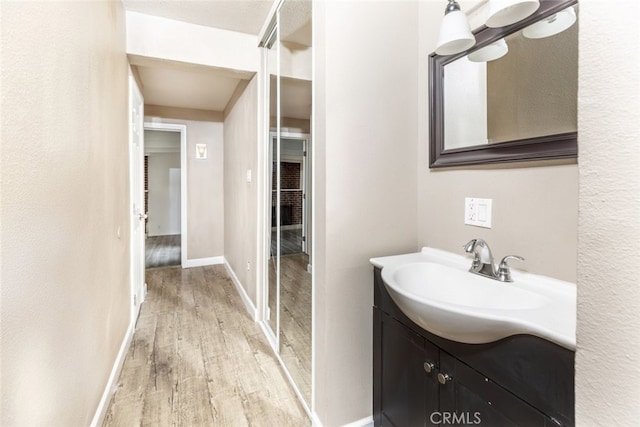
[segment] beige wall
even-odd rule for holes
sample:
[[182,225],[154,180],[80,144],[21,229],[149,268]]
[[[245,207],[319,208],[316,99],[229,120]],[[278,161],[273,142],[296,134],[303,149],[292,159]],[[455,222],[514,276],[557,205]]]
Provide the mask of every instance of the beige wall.
[[[421,148],[419,211],[419,245],[439,248],[463,255],[462,246],[473,238],[483,238],[488,242],[497,261],[505,255],[512,254],[523,256],[527,261],[512,265],[516,268],[573,282],[576,280],[576,266],[578,182],[577,165],[571,165],[489,169],[469,168],[462,170],[432,171],[428,170],[426,142]],[[489,229],[464,225],[464,197],[493,198],[493,227]]]
[[[223,173],[223,123],[214,121],[200,121],[204,117],[213,117],[213,113],[202,112],[191,110],[182,111],[178,108],[168,108],[157,106],[145,105],[145,122],[165,123],[186,125],[187,129],[187,260],[205,259],[224,255],[224,196]],[[207,159],[196,159],[195,144],[207,144]],[[192,116],[196,119],[185,119]]]
[[[258,126],[258,90],[257,78],[254,77],[250,82],[231,110],[227,115],[224,122],[224,179],[225,225],[225,258],[235,273],[254,305],[258,306],[256,273],[257,259],[257,220],[260,216],[257,205],[257,190],[258,166],[257,162]],[[247,170],[252,170],[252,183],[248,183],[246,179]],[[251,262],[251,270],[247,271],[247,262]]]
[[[439,5],[427,1],[419,4],[419,24],[405,17],[400,35],[419,31],[418,81],[392,78],[385,43],[369,39],[377,34],[377,15],[368,9],[366,24],[352,16],[354,3],[314,3],[316,74],[315,114],[316,166],[316,244],[315,280],[316,413],[326,427],[360,419],[370,403],[369,331],[370,278],[364,278],[368,256],[397,253],[427,245],[458,252],[469,237],[486,237],[497,256],[512,252],[526,257],[525,270],[578,283],[578,344],[576,372],[577,425],[631,425],[638,417],[637,394],[640,389],[635,357],[638,352],[639,281],[636,258],[640,239],[638,227],[640,153],[635,142],[638,138],[638,52],[622,54],[629,40],[639,40],[631,18],[611,50],[612,37],[600,19],[610,14],[609,23],[617,19],[603,2],[585,1],[581,2],[580,67],[580,166],[566,162],[430,171],[428,167],[427,55],[434,47],[442,12]],[[463,197],[469,196],[494,198],[494,228],[489,230],[463,225]],[[405,127],[394,139],[394,152],[373,134],[370,147],[362,148],[357,131],[366,133],[370,125],[391,129],[395,124]],[[384,91],[385,85],[379,84],[378,94],[392,120],[378,120],[368,97],[371,74],[394,89],[393,95]],[[411,236],[411,219],[389,225],[390,206],[408,216],[416,211],[417,242]],[[346,163],[356,152],[361,156],[354,184],[345,179]],[[411,89],[417,89],[417,108],[410,98],[394,105],[393,98]],[[395,40],[396,51],[411,52],[406,40]],[[418,137],[411,135],[411,117],[418,119]],[[626,1],[625,6],[637,17],[639,5]],[[402,16],[398,9],[411,6],[395,3],[393,16]],[[412,190],[417,193],[418,207],[412,209]],[[360,82],[353,84],[350,74],[360,72]],[[603,69],[601,55],[614,60]],[[362,72],[358,64],[380,73]],[[360,115],[367,117],[367,126],[360,126]],[[344,246],[344,242],[359,242],[356,248]],[[413,165],[411,160],[416,151],[420,154]],[[416,184],[407,176],[416,173]],[[388,194],[390,185],[397,191]],[[611,109],[603,118],[603,109]]]
[[[637,355],[640,350],[640,276],[636,259],[640,249],[640,224],[637,213],[640,209],[640,152],[638,148],[640,99],[640,55],[638,49],[629,49],[630,44],[637,46],[640,39],[635,23],[640,17],[640,4],[627,0],[614,11],[603,1],[585,0],[580,3],[578,120],[579,140],[579,165],[515,169],[500,168],[423,172],[420,178],[420,243],[454,251],[460,248],[448,239],[449,234],[464,242],[468,235],[462,220],[463,204],[461,200],[471,190],[478,197],[493,197],[506,211],[495,213],[496,228],[476,234],[487,239],[497,253],[518,253],[527,257],[527,270],[578,282],[578,307],[576,368],[576,425],[633,425],[640,416],[636,397],[640,391],[640,372],[637,368]],[[422,9],[422,40],[435,41],[440,14],[427,2]],[[421,146],[421,163],[426,161],[426,146]],[[619,20],[619,10],[625,10],[625,19]],[[543,201],[548,208],[541,212],[539,206]],[[615,36],[608,30],[613,24],[616,28]],[[426,127],[420,133],[426,136]]]
[[258,57],[255,53],[258,42],[257,37],[253,35],[193,24],[176,20],[129,11],[126,13],[127,29],[127,53],[137,56],[204,65],[227,70],[257,72],[259,65]]
[[[160,236],[181,234],[181,224],[180,211],[181,213],[179,186],[175,185],[178,189],[177,194],[172,194],[171,169],[177,169],[176,176],[180,176],[181,161],[179,152],[175,153],[152,153],[148,155],[148,181],[149,185],[148,200],[148,214],[147,231],[149,236]],[[179,133],[175,133],[178,138],[179,145]]]
[[1,16],[2,193],[1,264],[2,271],[1,318],[2,382],[0,422],[3,426],[87,426],[94,416],[128,326],[130,316],[128,150],[127,100],[128,96],[128,67],[125,51],[124,12],[120,2],[3,2]]
[[371,257],[413,251],[417,248],[417,179],[418,67],[418,2],[346,2],[314,2],[315,97],[314,112],[315,207],[314,211],[316,248],[314,265],[315,281],[315,410],[324,427],[340,426],[372,415],[372,316],[373,294]]
[[[421,78],[420,97],[420,136],[418,140],[419,160],[419,216],[419,246],[430,246],[462,254],[462,245],[472,238],[479,237],[487,240],[496,258],[509,254],[517,254],[526,258],[526,262],[514,266],[531,272],[574,282],[576,281],[578,171],[577,164],[554,166],[524,165],[433,170],[428,169],[428,90],[426,78],[428,74],[428,54],[434,50],[442,13],[440,5],[430,2],[420,2],[420,75],[425,77]],[[464,197],[493,198],[493,227],[489,229],[464,225]]]
[[575,47],[578,42],[578,33],[579,25],[575,24],[556,36],[539,39],[528,39],[520,33],[507,37],[509,53],[501,59],[487,63],[487,117],[489,142],[494,143],[524,138],[568,132],[575,132],[577,128],[577,93],[578,53]]
[[640,129],[640,35],[637,24],[640,20],[640,3],[634,0],[617,1],[614,11],[606,1],[586,0],[580,3],[580,36],[579,121],[580,182],[578,268],[578,318],[576,368],[576,422],[578,426],[633,426],[640,420],[640,372],[638,359],[640,352],[640,274],[638,258],[640,247]]

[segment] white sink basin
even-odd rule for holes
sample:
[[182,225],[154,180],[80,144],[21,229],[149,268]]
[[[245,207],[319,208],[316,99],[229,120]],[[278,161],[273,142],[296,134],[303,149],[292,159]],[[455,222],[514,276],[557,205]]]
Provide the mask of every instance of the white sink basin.
[[467,272],[472,259],[432,248],[425,248],[419,253],[372,259],[372,264],[382,268],[382,278],[391,297],[406,316],[428,331],[444,338],[464,343],[475,344],[492,342],[512,335],[525,334],[535,335],[556,343],[571,350],[575,350],[576,286],[568,282],[512,270],[513,283],[506,283]]

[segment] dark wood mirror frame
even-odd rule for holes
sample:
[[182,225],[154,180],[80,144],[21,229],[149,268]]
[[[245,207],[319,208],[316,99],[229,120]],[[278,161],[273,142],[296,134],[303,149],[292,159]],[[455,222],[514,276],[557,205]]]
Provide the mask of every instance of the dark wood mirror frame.
[[446,150],[444,144],[444,66],[503,37],[516,32],[567,7],[577,4],[579,0],[541,0],[539,9],[532,15],[525,19],[509,26],[498,28],[490,28],[483,26],[474,31],[476,45],[467,51],[453,55],[443,56],[432,53],[429,57],[429,138],[430,168],[528,161],[577,158],[577,132],[573,132],[521,139],[494,144],[474,146]]

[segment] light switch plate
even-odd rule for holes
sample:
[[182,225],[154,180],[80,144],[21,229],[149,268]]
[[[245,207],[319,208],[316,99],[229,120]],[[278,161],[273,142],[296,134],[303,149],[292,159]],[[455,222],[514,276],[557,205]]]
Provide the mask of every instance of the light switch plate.
[[492,228],[492,199],[469,198],[465,198],[465,209],[464,224],[488,228]]

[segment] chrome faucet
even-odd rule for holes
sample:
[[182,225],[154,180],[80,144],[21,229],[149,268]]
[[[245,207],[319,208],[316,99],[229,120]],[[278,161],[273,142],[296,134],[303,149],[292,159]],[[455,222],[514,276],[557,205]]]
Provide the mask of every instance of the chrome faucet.
[[493,255],[487,243],[481,239],[471,239],[464,247],[465,252],[474,254],[474,258],[471,266],[469,270],[470,272],[504,282],[513,282],[510,269],[507,263],[508,259],[515,259],[524,262],[524,258],[514,255],[506,255],[501,261],[497,269],[494,264],[494,260]]
[[473,239],[464,246],[465,252],[474,254],[472,265],[469,271],[473,273],[495,278],[496,276],[496,272],[492,253],[487,243],[481,239]]

